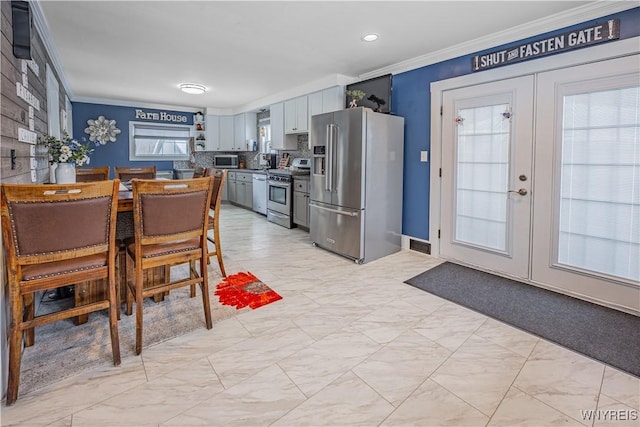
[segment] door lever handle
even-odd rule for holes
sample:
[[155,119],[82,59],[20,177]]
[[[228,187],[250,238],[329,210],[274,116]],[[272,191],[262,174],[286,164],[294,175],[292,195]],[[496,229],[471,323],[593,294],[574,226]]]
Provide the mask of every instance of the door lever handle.
[[520,189],[516,191],[514,190],[509,190],[508,193],[516,193],[522,196],[526,196],[524,195],[528,194],[527,190],[523,188]]

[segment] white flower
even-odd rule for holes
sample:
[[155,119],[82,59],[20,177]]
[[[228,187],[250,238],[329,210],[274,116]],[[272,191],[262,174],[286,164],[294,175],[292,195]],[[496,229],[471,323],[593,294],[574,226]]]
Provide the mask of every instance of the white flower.
[[87,120],[88,127],[83,131],[90,135],[89,139],[92,143],[96,141],[103,145],[107,144],[107,142],[116,142],[116,136],[121,133],[120,129],[116,128],[116,121],[107,119],[101,115],[96,120],[92,119]]
[[45,135],[38,139],[38,144],[45,146],[49,156],[49,161],[52,163],[69,163],[81,165],[87,163],[89,159],[89,155],[93,152],[93,149],[89,148],[89,141],[84,145],[73,139],[66,133],[62,139],[54,137],[50,135]]

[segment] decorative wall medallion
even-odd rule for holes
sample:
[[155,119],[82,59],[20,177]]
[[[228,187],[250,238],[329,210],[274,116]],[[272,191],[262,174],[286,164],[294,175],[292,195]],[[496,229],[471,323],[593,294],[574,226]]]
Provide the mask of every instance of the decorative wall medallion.
[[107,119],[102,115],[95,119],[91,119],[87,120],[88,127],[83,131],[90,135],[89,140],[93,142],[97,141],[102,145],[116,141],[116,136],[121,133],[121,130],[116,127],[116,121]]

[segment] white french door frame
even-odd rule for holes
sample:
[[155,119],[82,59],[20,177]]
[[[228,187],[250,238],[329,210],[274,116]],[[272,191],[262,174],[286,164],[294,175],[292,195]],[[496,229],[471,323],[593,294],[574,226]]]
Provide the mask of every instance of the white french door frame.
[[[441,257],[440,241],[438,237],[442,222],[441,216],[442,194],[440,171],[442,167],[442,157],[443,125],[440,113],[443,102],[443,95],[445,91],[528,75],[570,67],[637,54],[640,43],[640,37],[636,37],[619,41],[604,44],[509,66],[431,83],[431,110],[430,183],[429,238],[432,256]],[[530,284],[557,290],[550,286],[528,280]],[[601,304],[610,305],[605,302],[597,300],[592,301]],[[573,294],[583,299],[590,299],[583,295]],[[571,291],[561,290],[571,295]],[[612,306],[617,309],[622,309],[617,306]],[[535,142],[535,133],[533,137]]]

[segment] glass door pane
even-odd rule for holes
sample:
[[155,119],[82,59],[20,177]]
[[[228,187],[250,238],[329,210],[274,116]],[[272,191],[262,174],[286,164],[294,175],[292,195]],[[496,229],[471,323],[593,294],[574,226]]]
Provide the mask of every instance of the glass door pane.
[[509,174],[509,149],[511,133],[510,108],[509,104],[496,104],[458,110],[457,125],[457,156],[456,160],[457,172],[456,188],[455,241],[483,247],[499,251],[507,251],[508,190]]
[[640,87],[626,87],[608,90],[566,95],[563,99],[561,166],[559,212],[559,226],[557,240],[557,263],[568,266],[637,281],[640,279]]

